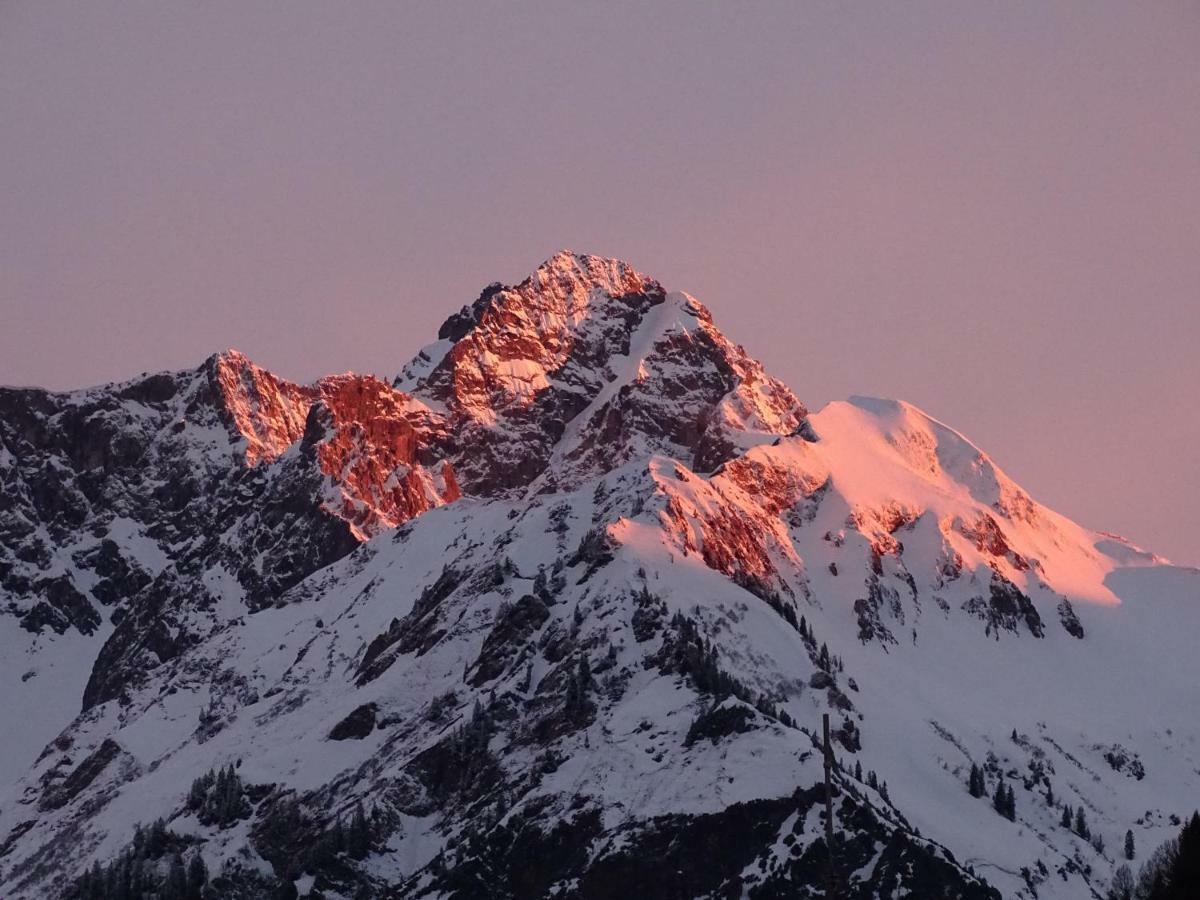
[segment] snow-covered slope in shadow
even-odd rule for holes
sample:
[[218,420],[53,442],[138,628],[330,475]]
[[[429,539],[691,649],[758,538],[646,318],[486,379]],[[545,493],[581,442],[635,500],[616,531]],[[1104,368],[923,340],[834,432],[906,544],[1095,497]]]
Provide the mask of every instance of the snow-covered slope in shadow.
[[[636,884],[643,897],[818,896],[825,873],[818,736],[822,714],[831,713],[838,747],[836,860],[844,897],[1091,897],[1108,882],[1127,828],[1147,854],[1200,796],[1200,665],[1189,648],[1200,628],[1200,571],[1178,568],[1111,535],[1089,531],[1039,504],[965,437],[904,402],[856,398],[809,415],[794,395],[718,331],[706,309],[617,261],[562,252],[519,286],[487,288],[393,384],[355,385],[350,411],[287,412],[224,435],[228,485],[190,500],[199,529],[159,544],[158,574],[120,599],[93,631],[21,627],[44,590],[31,581],[0,633],[27,666],[86,660],[60,676],[58,693],[75,704],[37,759],[20,759],[0,796],[0,893],[7,897],[84,896],[92,882],[76,880],[95,861],[123,873],[136,861],[148,883],[200,855],[220,896],[271,897],[293,885],[301,896],[614,897]],[[24,485],[46,483],[37,454],[13,428],[0,432]],[[341,521],[348,545],[317,559],[307,521]],[[424,500],[393,516],[380,500],[416,471]],[[26,715],[31,696],[7,682],[4,713]],[[282,576],[265,587],[233,563],[247,558]],[[1012,817],[995,812],[990,798],[1001,782],[1014,793]],[[203,540],[231,509],[235,543]],[[136,522],[152,533],[164,513],[147,498]],[[51,516],[59,548],[86,539]],[[162,817],[158,838],[135,838],[135,825]],[[971,765],[982,771],[987,797],[967,793]],[[96,564],[62,573],[84,589]],[[101,685],[78,716],[84,680]],[[105,499],[90,514],[113,530]],[[204,773],[232,764],[219,789]],[[28,534],[3,546],[19,560]]]

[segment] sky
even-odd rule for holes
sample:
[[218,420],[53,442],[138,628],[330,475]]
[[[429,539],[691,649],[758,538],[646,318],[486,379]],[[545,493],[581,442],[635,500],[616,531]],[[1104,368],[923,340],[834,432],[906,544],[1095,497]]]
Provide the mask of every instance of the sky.
[[904,398],[967,434],[1037,498],[1086,525],[1119,533],[1180,563],[1200,564],[1200,6],[1194,2],[1102,3],[553,2],[549,3],[74,3],[0,2],[0,382],[64,389],[197,364],[214,351],[235,346],[263,366],[298,381],[349,370],[391,375],[435,334],[441,321],[492,281],[517,282],[560,247],[617,257],[708,304],[718,324],[814,407],[854,394]]

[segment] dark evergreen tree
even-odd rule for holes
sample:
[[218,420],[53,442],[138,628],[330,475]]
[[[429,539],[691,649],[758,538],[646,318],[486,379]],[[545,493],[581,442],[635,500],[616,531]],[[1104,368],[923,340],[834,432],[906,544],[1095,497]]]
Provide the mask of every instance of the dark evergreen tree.
[[588,697],[594,686],[594,680],[591,674],[590,664],[586,652],[580,656],[576,670],[569,674],[567,681],[564,708],[567,717],[572,721],[580,722],[586,719],[593,707]]
[[1127,830],[1124,840],[1124,857],[1128,860],[1133,860],[1135,857],[1135,848],[1134,837],[1131,830]]
[[1063,811],[1060,824],[1062,828],[1071,829],[1072,827],[1072,811],[1070,806],[1064,803]]
[[81,894],[89,900],[102,900],[105,894],[105,883],[104,874],[97,860],[84,878],[81,889]]
[[164,819],[158,817],[151,825],[146,834],[146,857],[152,859],[159,859],[166,850],[167,840],[167,831]]
[[1170,838],[1158,846],[1139,870],[1134,896],[1139,900],[1176,900],[1172,893],[1172,878],[1179,856],[1179,838]]
[[187,885],[189,893],[189,900],[200,897],[204,888],[208,881],[208,870],[201,853],[197,850],[190,859],[187,870]]
[[188,808],[192,811],[198,811],[202,808],[209,790],[211,788],[214,778],[212,770],[199,777],[192,782],[187,803]]
[[164,900],[188,900],[188,885],[186,871],[182,859],[178,853],[173,853],[170,859],[167,876],[163,888]]
[[1167,900],[1193,900],[1200,895],[1200,813],[1194,813],[1184,826],[1178,841],[1178,849],[1170,878],[1170,892]]
[[211,770],[192,782],[187,801],[187,808],[196,813],[202,823],[226,827],[250,814],[250,806],[244,795],[244,785],[232,763],[216,771]]
[[983,772],[978,765],[973,763],[970,772],[968,786],[969,792],[972,797],[980,798],[986,795],[986,784]]
[[1081,805],[1076,811],[1074,826],[1075,833],[1086,840],[1090,838],[1090,830],[1087,823],[1084,809]]
[[857,781],[862,782],[863,776],[863,772],[861,764],[861,761],[856,760],[855,767],[854,776]]
[[993,808],[1002,815],[1004,815],[1007,807],[1007,789],[1002,775],[997,784],[993,797]]
[[355,806],[350,822],[345,834],[346,851],[350,857],[356,860],[362,860],[369,854],[371,841],[370,830],[362,803],[358,801]]
[[585,653],[580,656],[579,666],[577,676],[581,693],[585,696],[594,688],[594,681],[591,672],[589,656]]
[[822,643],[819,653],[818,662],[818,667],[825,672],[831,672],[831,663],[830,656],[827,644]]
[[1133,875],[1128,865],[1122,864],[1114,874],[1109,890],[1106,895],[1106,900],[1134,900],[1135,883]]

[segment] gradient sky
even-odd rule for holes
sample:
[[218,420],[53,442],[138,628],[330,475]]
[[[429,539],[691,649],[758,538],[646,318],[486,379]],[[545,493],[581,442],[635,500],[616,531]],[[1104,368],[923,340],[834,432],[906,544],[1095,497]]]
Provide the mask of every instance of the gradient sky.
[[1200,6],[1194,2],[1110,3],[572,3],[74,3],[0,2],[0,382],[67,388],[198,363],[212,351],[234,345],[268,368],[298,380],[350,369],[391,375],[434,334],[441,320],[492,280],[517,281],[560,246],[625,258],[666,284],[703,299],[721,325],[814,407],[856,393],[906,398],[966,433],[1040,499],[1089,526],[1116,531],[1180,562],[1200,563]]

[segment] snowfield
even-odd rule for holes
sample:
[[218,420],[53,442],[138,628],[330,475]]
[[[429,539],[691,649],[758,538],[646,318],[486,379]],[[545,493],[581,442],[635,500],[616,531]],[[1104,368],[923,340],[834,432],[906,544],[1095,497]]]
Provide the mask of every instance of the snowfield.
[[[0,706],[9,725],[0,739],[0,897],[72,896],[81,873],[122,858],[140,824],[163,818],[179,858],[203,857],[216,896],[267,897],[291,883],[302,897],[615,897],[637,883],[645,897],[825,896],[820,716],[830,712],[837,738],[837,871],[846,897],[1094,898],[1104,892],[1130,828],[1142,860],[1200,801],[1200,570],[1179,568],[1114,536],[1091,531],[1042,506],[964,436],[905,402],[856,397],[813,413],[717,330],[706,308],[620,263],[563,251],[518,287],[492,286],[455,317],[391,386],[344,376],[297,388],[228,353],[203,369],[65,395],[0,390],[0,473],[9,501],[0,511]],[[217,823],[188,802],[196,778],[232,763],[244,809]],[[357,854],[333,840],[361,804],[369,815],[369,850]],[[1000,781],[1015,790],[1014,819],[995,812],[990,797]],[[1062,825],[1064,806],[1085,811],[1088,838]],[[985,772],[987,797],[967,793],[972,764]],[[95,428],[63,424],[84,404]],[[204,476],[182,490],[178,465]],[[146,864],[163,875],[170,854]]]

